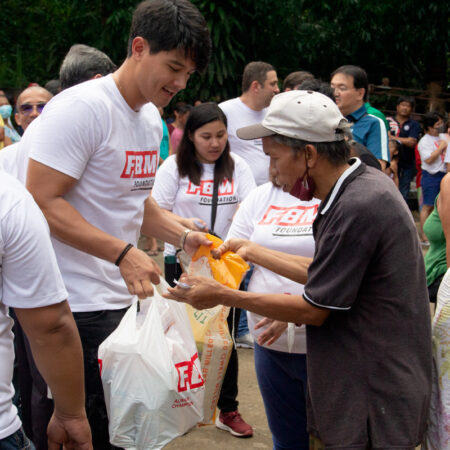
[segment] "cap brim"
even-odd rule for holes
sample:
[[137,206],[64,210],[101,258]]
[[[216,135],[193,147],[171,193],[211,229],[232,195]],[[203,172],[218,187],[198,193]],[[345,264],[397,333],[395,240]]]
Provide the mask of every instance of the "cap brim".
[[265,127],[260,124],[253,125],[241,128],[236,131],[237,135],[240,139],[247,140],[255,139],[270,136],[276,134],[275,132]]

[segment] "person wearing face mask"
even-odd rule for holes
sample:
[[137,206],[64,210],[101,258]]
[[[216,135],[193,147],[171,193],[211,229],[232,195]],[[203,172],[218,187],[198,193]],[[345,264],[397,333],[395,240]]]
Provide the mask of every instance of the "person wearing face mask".
[[4,146],[10,145],[20,140],[20,136],[13,126],[10,119],[13,109],[9,101],[4,92],[5,91],[0,91],[0,127],[4,127],[3,132],[4,133],[0,132],[0,149]]
[[[160,207],[186,218],[197,218],[191,220],[225,238],[239,205],[256,186],[250,167],[241,157],[230,153],[227,129],[227,119],[223,111],[214,103],[203,103],[192,109],[187,119],[185,129],[177,154],[168,157],[156,174],[152,195]],[[229,432],[236,437],[250,437],[253,433],[252,427],[243,420],[238,410],[237,392],[238,361],[236,349],[233,347],[223,383],[218,405],[221,412],[216,422],[216,426]],[[165,278],[174,287],[174,280],[181,276],[181,267],[177,262],[174,245],[165,244]],[[230,312],[228,323],[231,333],[233,316],[237,322],[239,313]],[[213,200],[214,184],[218,185],[216,199]]]
[[235,291],[203,277],[181,276],[188,287],[170,288],[166,297],[186,302],[199,309],[212,307],[219,303],[232,307],[237,305],[264,317],[306,325],[307,339],[308,393],[307,418],[309,432],[327,448],[344,449],[391,449],[414,450],[422,441],[426,427],[431,388],[432,357],[431,342],[431,324],[423,257],[414,221],[406,204],[394,183],[386,182],[386,175],[354,158],[349,160],[348,123],[332,100],[320,93],[309,91],[290,91],[274,97],[263,122],[236,131],[242,139],[262,138],[264,151],[270,157],[272,174],[283,190],[306,202],[314,197],[322,201],[313,224],[315,251],[313,259],[273,250],[244,239],[231,239],[217,249],[216,257],[229,250],[239,253],[244,259],[305,285],[303,295]]
[[422,163],[421,165],[422,171],[422,181],[421,179],[423,198],[423,205],[420,214],[420,222],[422,229],[426,220],[433,210],[436,197],[439,193],[441,180],[445,176],[446,172],[445,158],[447,147],[447,141],[441,139],[439,135],[443,130],[444,123],[441,115],[436,110],[423,115],[423,127],[426,134],[419,140],[418,149]]

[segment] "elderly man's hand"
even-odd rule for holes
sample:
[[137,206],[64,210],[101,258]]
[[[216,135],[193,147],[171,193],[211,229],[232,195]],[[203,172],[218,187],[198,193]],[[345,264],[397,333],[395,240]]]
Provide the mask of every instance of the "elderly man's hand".
[[[193,276],[188,276],[184,274],[180,277],[179,284],[176,288],[168,288],[168,293],[164,294],[165,298],[187,303],[198,309],[206,309],[211,308],[219,304],[222,298],[221,293],[228,289],[216,281],[205,277]],[[189,288],[180,287],[180,282],[182,287],[183,283],[189,286]]]
[[250,259],[250,250],[254,244],[246,239],[240,239],[237,238],[228,240],[216,249],[212,250],[212,255],[218,260],[225,252],[230,251],[236,253],[244,259],[244,260],[249,261]]

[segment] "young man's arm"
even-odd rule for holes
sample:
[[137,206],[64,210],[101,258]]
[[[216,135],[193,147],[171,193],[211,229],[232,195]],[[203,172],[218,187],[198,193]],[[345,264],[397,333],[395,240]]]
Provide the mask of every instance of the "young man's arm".
[[[179,247],[181,243],[180,241],[181,237],[187,228],[191,229],[192,219],[184,218],[180,217],[173,213],[162,208],[158,205],[153,197],[149,196],[145,203],[143,223],[141,229],[141,233],[147,236],[151,236]],[[183,247],[185,251],[192,255],[199,245],[209,245],[212,243],[206,238],[204,233],[200,233],[196,231],[191,231],[186,237]]]
[[49,449],[59,449],[61,444],[70,441],[80,449],[92,449],[90,430],[85,411],[83,358],[81,343],[77,329],[67,301],[48,306],[30,309],[15,308],[15,312],[29,340],[35,362],[40,372],[50,388],[55,402],[55,409],[48,428]]
[[[109,234],[99,229],[88,222],[83,217],[64,197],[77,183],[76,179],[31,159],[28,164],[27,187],[44,214],[50,227],[52,234],[61,241],[77,249],[108,261],[114,263],[128,243]],[[129,292],[142,298],[152,295],[153,291],[151,283],[158,284],[160,271],[156,263],[143,252],[133,247],[121,261],[119,268],[128,288]]]

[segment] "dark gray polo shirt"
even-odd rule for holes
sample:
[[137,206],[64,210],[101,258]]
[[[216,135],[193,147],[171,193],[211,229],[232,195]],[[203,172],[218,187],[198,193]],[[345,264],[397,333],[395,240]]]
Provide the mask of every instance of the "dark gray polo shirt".
[[412,216],[394,183],[384,174],[353,158],[351,167],[342,175],[320,208],[313,228],[316,245],[314,258],[309,270],[304,299],[313,305],[331,310],[331,314],[321,327],[307,326],[308,381],[309,387],[308,424],[311,433],[323,440],[327,448],[340,449],[365,449],[369,440],[373,448],[386,449],[390,448],[405,449],[413,448],[421,442],[428,413],[431,379],[431,324],[423,258]]

